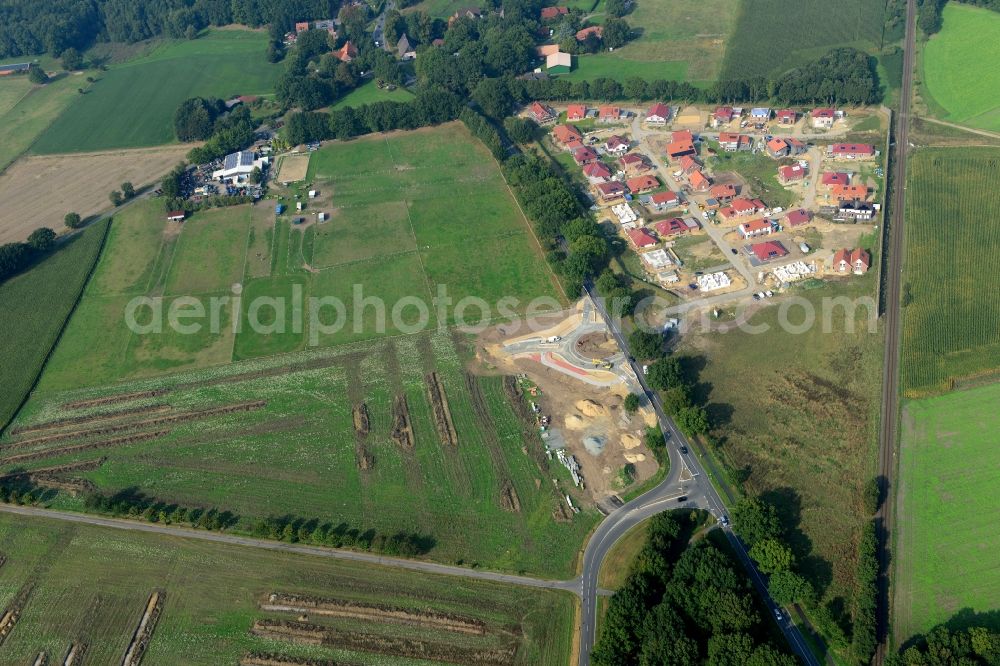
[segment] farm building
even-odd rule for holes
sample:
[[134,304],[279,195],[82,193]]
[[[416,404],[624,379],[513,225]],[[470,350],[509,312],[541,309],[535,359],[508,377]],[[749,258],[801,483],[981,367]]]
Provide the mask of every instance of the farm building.
[[831,145],[828,149],[828,154],[835,159],[849,159],[853,160],[866,159],[872,159],[877,154],[874,146],[867,144],[851,144],[842,143]]
[[610,169],[604,164],[600,162],[593,162],[584,166],[583,173],[591,184],[595,184],[605,182],[610,179],[612,175]]
[[247,177],[256,168],[261,168],[269,162],[267,157],[257,158],[256,154],[251,151],[240,151],[240,152],[229,154],[224,159],[223,168],[212,172],[212,178],[216,180],[242,179]]
[[645,118],[646,125],[655,126],[665,126],[670,117],[670,107],[662,103],[655,103],[648,111]]
[[792,165],[787,165],[779,167],[778,172],[778,180],[783,184],[789,184],[794,182],[798,182],[804,179],[807,173],[806,169],[800,162]]
[[695,192],[704,192],[708,191],[711,185],[711,180],[704,175],[702,171],[694,171],[689,178],[690,185]]
[[343,47],[336,52],[336,56],[340,61],[349,63],[357,57],[358,52],[356,47],[349,41],[343,45]]
[[553,109],[536,101],[531,104],[529,108],[529,112],[535,121],[541,124],[547,124],[555,121],[557,115]]
[[637,153],[625,154],[618,162],[624,172],[630,175],[639,174],[650,170],[652,167],[645,155]]
[[769,220],[763,219],[757,219],[741,224],[738,229],[740,235],[745,239],[771,234],[774,229],[773,225]]
[[549,54],[546,58],[546,70],[553,73],[567,73],[571,71],[572,67],[572,55],[568,53],[559,51]]
[[659,187],[660,184],[656,177],[648,175],[633,177],[626,182],[626,186],[631,193],[635,194],[639,194],[648,192]]
[[31,64],[29,63],[18,63],[14,64],[0,65],[0,77],[5,76],[25,73],[29,71]]
[[758,260],[763,262],[784,257],[788,254],[787,249],[778,241],[765,241],[767,242],[756,243],[751,246],[751,251]]
[[610,182],[596,183],[595,188],[601,199],[606,202],[613,201],[622,197],[625,192],[625,188],[623,184],[617,181],[608,181]]
[[678,165],[681,171],[686,175],[691,173],[696,170],[700,169],[702,165],[692,155],[684,155],[678,161]]
[[785,219],[785,223],[790,227],[798,227],[811,221],[812,217],[811,213],[803,209],[797,209],[788,212]]
[[713,186],[709,191],[710,196],[720,202],[728,202],[737,196],[737,190],[735,186],[731,184],[719,184]]
[[186,212],[182,210],[178,211],[172,211],[168,213],[167,218],[168,221],[183,221],[186,217]]
[[727,152],[735,152],[749,150],[752,146],[752,140],[749,136],[736,133],[720,133],[719,138],[719,144],[721,149]]
[[583,120],[587,117],[588,109],[585,105],[577,104],[570,104],[567,108],[567,120],[572,121],[576,121]]
[[832,128],[836,117],[836,111],[832,108],[826,107],[824,108],[815,108],[810,114],[812,121],[812,127],[819,129],[827,129]]
[[689,231],[689,227],[682,218],[671,218],[670,219],[658,221],[654,226],[656,233],[662,238],[685,233]]
[[678,207],[681,202],[679,194],[672,191],[666,191],[653,194],[649,196],[645,203],[656,211],[660,211]]
[[540,10],[540,19],[543,21],[555,19],[568,14],[568,7],[559,6],[561,7],[545,7]]
[[629,141],[623,137],[618,135],[613,135],[606,140],[603,147],[606,152],[616,155],[621,155],[628,152],[630,145]]
[[839,249],[834,255],[831,266],[832,270],[839,273],[843,273],[852,272],[857,275],[861,275],[867,272],[870,266],[870,256],[868,252],[861,248],[849,249]]
[[569,125],[556,125],[552,131],[552,135],[557,142],[565,146],[570,142],[574,140],[578,141],[582,139],[582,134],[576,127]]
[[728,125],[733,119],[735,114],[733,108],[728,106],[719,106],[713,113],[711,119],[711,124],[714,129],[724,125]]
[[787,156],[790,150],[788,143],[782,139],[777,137],[775,137],[766,143],[766,148],[769,156],[776,159]]
[[643,229],[631,229],[626,231],[627,235],[634,246],[638,249],[655,246],[658,242],[656,238]]
[[579,166],[583,166],[599,160],[598,154],[591,148],[584,146],[574,151],[573,156],[574,160]]
[[798,115],[793,109],[781,109],[776,114],[776,118],[778,125],[785,126],[789,126],[794,125],[797,120]]

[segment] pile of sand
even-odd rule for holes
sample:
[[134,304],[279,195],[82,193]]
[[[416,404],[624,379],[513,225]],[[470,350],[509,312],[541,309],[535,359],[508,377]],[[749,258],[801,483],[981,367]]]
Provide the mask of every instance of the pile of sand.
[[607,409],[601,404],[589,399],[576,401],[575,406],[583,415],[593,418],[607,415]]
[[583,430],[587,427],[588,423],[585,419],[578,415],[574,414],[568,414],[565,419],[565,427],[570,430]]
[[640,446],[641,442],[640,438],[633,434],[626,433],[621,436],[621,444],[623,448],[627,450],[636,448],[636,447]]
[[646,457],[644,454],[628,454],[624,454],[625,460],[630,463],[635,463],[645,461]]

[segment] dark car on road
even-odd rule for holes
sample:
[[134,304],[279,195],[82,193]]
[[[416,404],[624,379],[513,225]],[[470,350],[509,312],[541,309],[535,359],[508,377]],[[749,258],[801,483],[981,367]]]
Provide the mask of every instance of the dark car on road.
[[681,496],[676,499],[676,501],[679,503],[683,503],[687,501],[688,500],[687,496]]

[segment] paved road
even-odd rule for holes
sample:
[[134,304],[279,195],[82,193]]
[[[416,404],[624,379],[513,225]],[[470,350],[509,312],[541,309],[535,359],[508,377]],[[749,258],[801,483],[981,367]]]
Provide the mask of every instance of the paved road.
[[[597,577],[604,559],[616,540],[639,522],[660,512],[679,507],[696,507],[708,510],[717,517],[727,515],[723,501],[703,471],[698,459],[693,454],[680,454],[680,448],[685,447],[690,451],[687,441],[666,414],[658,395],[650,389],[642,373],[628,351],[628,345],[617,322],[609,317],[602,303],[588,285],[588,295],[592,298],[621,350],[625,353],[639,384],[654,408],[662,431],[668,442],[667,449],[670,461],[670,472],[658,486],[614,511],[600,524],[585,548],[579,594],[582,602],[582,618],[579,666],[589,666],[590,652],[594,645],[597,601]],[[772,614],[776,606],[767,593],[766,585],[747,554],[743,545],[728,527],[723,527],[725,534],[749,573],[754,584]],[[801,659],[809,666],[819,666],[819,663],[809,650],[797,628],[785,612],[779,625],[789,643]],[[691,479],[683,482],[682,475],[684,466],[690,471]],[[680,504],[676,499],[682,494],[688,499]]]
[[575,592],[578,587],[578,579],[559,581],[534,578],[407,559],[382,556],[374,554],[246,537],[226,533],[191,529],[173,525],[166,525],[53,510],[30,506],[0,504],[0,512],[136,532],[143,532],[248,547],[400,568],[425,573],[471,578],[530,587],[563,590]]
[[916,19],[916,0],[907,0],[906,39],[904,51],[904,72],[900,96],[900,108],[896,118],[895,141],[896,146],[893,179],[892,207],[888,230],[885,297],[886,346],[884,359],[878,465],[883,501],[875,517],[879,543],[880,573],[877,604],[877,618],[879,643],[875,657],[876,666],[884,662],[889,646],[890,611],[889,550],[894,518],[893,479],[895,472],[899,399],[898,388],[900,345],[901,290],[904,244],[904,219],[906,163],[909,150],[909,131],[915,49]]

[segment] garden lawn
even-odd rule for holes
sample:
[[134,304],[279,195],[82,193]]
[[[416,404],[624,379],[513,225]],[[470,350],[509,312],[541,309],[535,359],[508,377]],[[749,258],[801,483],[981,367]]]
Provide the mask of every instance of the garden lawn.
[[187,98],[201,96],[227,99],[233,96],[270,94],[283,66],[266,62],[267,37],[265,33],[240,30],[213,30],[198,39],[166,42],[147,56],[116,66],[96,75],[98,80],[59,116],[31,148],[35,153],[46,154],[158,145],[175,142],[173,119],[177,107]]
[[356,107],[382,101],[396,101],[405,102],[413,98],[412,93],[401,87],[397,87],[393,90],[380,90],[374,81],[370,81],[353,90],[334,104],[333,109],[340,109],[346,107]]
[[98,256],[107,228],[107,222],[101,222],[67,240],[55,251],[24,272],[0,284],[0,337],[3,341],[5,351],[0,357],[0,383],[4,387],[0,397],[0,429],[6,426],[35,383],[45,361],[75,305]]
[[994,384],[909,402],[904,405],[897,506],[893,622],[897,644],[950,620],[969,622],[955,617],[960,613],[996,613],[1000,606],[1000,569],[996,565],[995,554],[1000,547],[1000,506],[996,501],[996,471],[1000,466],[1000,448],[995,435],[1000,428],[1000,384]]
[[929,148],[914,155],[908,170],[906,273],[903,288],[903,348],[901,380],[906,396],[917,397],[948,390],[963,379],[995,373],[1000,369],[1000,307],[990,277],[1000,274],[1000,257],[995,250],[1000,240],[1000,225],[995,224],[1000,210],[1000,149],[991,148]]
[[266,618],[297,620],[296,614],[260,611],[259,606],[273,591],[402,608],[419,614],[430,611],[483,621],[485,635],[473,636],[431,628],[418,628],[388,621],[325,617],[311,614],[309,621],[340,630],[442,643],[459,649],[516,646],[515,666],[565,666],[572,648],[574,601],[568,593],[503,585],[489,582],[429,575],[416,576],[409,571],[316,557],[22,517],[0,514],[0,548],[10,556],[0,575],[0,600],[5,608],[28,581],[34,585],[16,627],[3,643],[5,663],[32,663],[40,651],[62,656],[73,641],[85,642],[90,663],[119,663],[153,590],[165,593],[162,610],[142,662],[154,664],[202,663],[235,664],[250,651],[374,666],[388,663],[417,666],[430,662],[359,650],[303,645],[253,636],[250,631],[255,620]]
[[955,3],[944,5],[942,30],[925,44],[923,56],[924,87],[935,103],[947,111],[942,119],[988,130],[1000,131],[1000,69],[995,65],[1000,59],[1000,13],[988,9]]

